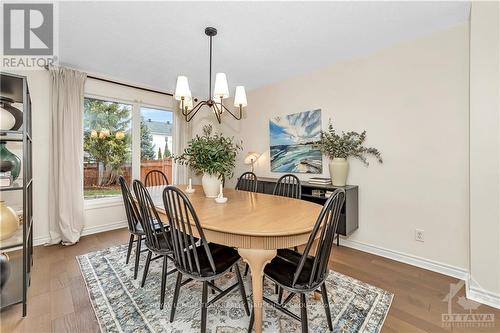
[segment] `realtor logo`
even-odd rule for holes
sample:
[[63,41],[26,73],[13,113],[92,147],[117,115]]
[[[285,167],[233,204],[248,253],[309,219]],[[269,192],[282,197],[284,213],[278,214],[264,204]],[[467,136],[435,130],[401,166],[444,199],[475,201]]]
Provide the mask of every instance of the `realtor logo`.
[[3,19],[4,25],[3,42],[3,54],[13,56],[44,56],[53,55],[54,51],[54,12],[53,4],[47,3],[34,3],[32,4],[20,3],[3,4]]
[[448,302],[448,312],[441,315],[442,319],[442,326],[445,327],[478,328],[490,328],[495,326],[495,315],[492,313],[481,313],[475,312],[481,305],[481,303],[476,302],[460,295],[457,302],[464,310],[469,312],[459,312],[453,311],[453,300],[461,289],[465,286],[465,282],[460,280],[457,284],[451,283],[449,292],[443,300],[443,302]]

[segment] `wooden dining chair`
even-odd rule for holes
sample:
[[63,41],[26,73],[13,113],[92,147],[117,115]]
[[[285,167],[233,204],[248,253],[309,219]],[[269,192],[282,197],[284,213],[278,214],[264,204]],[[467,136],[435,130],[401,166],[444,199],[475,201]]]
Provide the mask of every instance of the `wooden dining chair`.
[[136,242],[135,260],[134,271],[134,279],[137,278],[141,248],[142,241],[145,235],[144,231],[140,222],[140,216],[137,205],[134,201],[130,190],[124,177],[120,175],[119,180],[127,219],[130,236],[127,252],[126,260],[126,264],[128,264],[133,246],[133,243]]
[[253,192],[257,192],[258,183],[257,176],[252,172],[245,172],[240,176],[236,185],[235,189],[238,190]]
[[163,259],[163,263],[161,277],[160,304],[160,310],[164,307],[166,283],[166,277],[177,270],[167,271],[168,259],[173,253],[171,241],[170,229],[168,226],[164,226],[159,217],[152,199],[148,191],[139,180],[134,180],[133,185],[135,195],[140,209],[142,226],[145,234],[145,242],[148,252],[141,283],[141,287],[144,287],[151,260]]
[[[264,301],[293,318],[301,321],[302,333],[308,333],[306,293],[315,292],[319,287],[321,294],[329,329],[333,330],[328,298],[325,282],[329,273],[328,264],[345,197],[345,191],[341,189],[336,189],[323,207],[319,215],[302,254],[289,249],[278,250],[278,254],[264,269],[264,276],[280,286],[280,293],[277,303],[265,297]],[[300,307],[301,313],[300,317],[284,307],[295,295],[300,295]],[[287,298],[281,303],[282,289],[289,291]],[[316,240],[318,245],[314,257],[312,253],[313,245]],[[251,331],[253,324],[253,311],[248,331]]]
[[285,174],[279,178],[275,186],[273,191],[273,195],[283,196],[291,198],[300,199],[301,197],[301,183],[298,177],[292,174]]
[[[163,193],[163,200],[171,231],[171,240],[173,248],[173,259],[178,272],[169,322],[173,322],[179,296],[180,289],[183,284],[182,279],[184,275],[193,280],[202,282],[201,323],[201,332],[206,332],[207,307],[220,299],[238,287],[241,295],[246,313],[250,314],[243,282],[238,265],[240,257],[236,249],[213,243],[208,243],[205,237],[195,210],[186,195],[179,189],[173,186],[167,186]],[[217,278],[227,272],[231,267],[235,271],[237,279],[236,283],[224,290],[217,287],[213,282]],[[219,293],[208,301],[208,286]]]
[[167,177],[162,171],[158,170],[151,170],[146,174],[144,184],[147,187],[156,186],[169,185],[169,182]]

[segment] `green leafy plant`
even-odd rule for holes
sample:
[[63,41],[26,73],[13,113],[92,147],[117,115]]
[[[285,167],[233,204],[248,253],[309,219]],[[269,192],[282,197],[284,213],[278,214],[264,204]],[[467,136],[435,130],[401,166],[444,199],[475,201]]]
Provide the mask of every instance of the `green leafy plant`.
[[206,173],[211,175],[215,175],[220,178],[232,178],[233,172],[235,165],[235,161],[238,151],[242,149],[241,143],[236,143],[233,138],[224,137],[222,134],[218,133],[213,134],[213,129],[211,125],[207,125],[203,127],[203,135],[196,135],[188,144],[188,146],[180,156],[173,156],[174,160],[182,165],[186,165],[197,174]]
[[141,142],[141,160],[154,160],[156,156],[156,153],[154,149],[153,136],[143,117],[141,116],[140,128]]
[[[131,142],[131,137],[129,129],[130,123],[131,108],[126,105],[89,98],[84,98],[84,147],[85,155],[84,160],[87,162],[96,162],[99,168],[97,184],[101,186],[113,185],[117,182],[118,176],[124,174],[124,165],[130,163],[131,159],[131,154],[130,150]],[[123,133],[122,137],[116,136],[117,133]]]
[[314,145],[320,149],[322,153],[331,159],[336,158],[344,158],[353,157],[362,161],[365,165],[369,165],[366,156],[370,155],[374,156],[381,164],[383,161],[380,152],[375,148],[362,146],[366,139],[366,131],[364,131],[360,134],[354,131],[344,132],[338,134],[333,127],[333,125],[330,120],[327,132],[322,130],[320,140]]
[[171,157],[172,154],[171,153],[169,149],[168,148],[168,143],[166,142],[164,147],[163,158],[167,158]]

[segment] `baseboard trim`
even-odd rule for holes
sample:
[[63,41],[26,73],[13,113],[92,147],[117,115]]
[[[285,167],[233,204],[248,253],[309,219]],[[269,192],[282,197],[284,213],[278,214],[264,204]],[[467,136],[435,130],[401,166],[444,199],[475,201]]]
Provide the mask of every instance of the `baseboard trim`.
[[473,286],[469,286],[466,291],[467,293],[467,298],[480,303],[499,309],[500,309],[500,294],[495,293],[484,290]]
[[347,239],[341,239],[341,245],[365,252],[369,253],[390,259],[411,265],[449,276],[462,280],[468,281],[469,275],[468,271],[464,269],[435,261],[412,255],[364,243]]
[[[124,221],[120,221],[96,226],[88,227],[84,227],[83,231],[82,232],[82,236],[84,236],[113,230],[122,228],[127,227],[127,222],[125,219]],[[43,236],[41,236],[34,238],[33,243],[34,246],[44,245],[50,241],[50,237],[47,235]]]
[[109,231],[122,228],[127,227],[127,222],[128,221],[125,220],[112,223],[85,228],[84,228],[82,232],[82,236],[84,236],[102,232]]

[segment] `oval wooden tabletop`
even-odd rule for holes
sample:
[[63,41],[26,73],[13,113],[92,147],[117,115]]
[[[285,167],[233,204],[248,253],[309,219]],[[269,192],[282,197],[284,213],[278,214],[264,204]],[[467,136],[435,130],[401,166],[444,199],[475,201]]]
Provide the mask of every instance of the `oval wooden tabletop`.
[[[301,200],[259,193],[255,193],[230,189],[224,189],[224,195],[229,200],[223,204],[217,204],[213,198],[206,198],[200,185],[192,187],[197,191],[191,194],[186,193],[192,203],[199,218],[201,226],[206,230],[210,230],[238,235],[274,237],[281,236],[289,236],[307,233],[311,231],[322,207],[317,204]],[[159,213],[165,213],[162,198],[163,186],[147,188]],[[180,189],[185,189],[187,185],[178,185]]]

